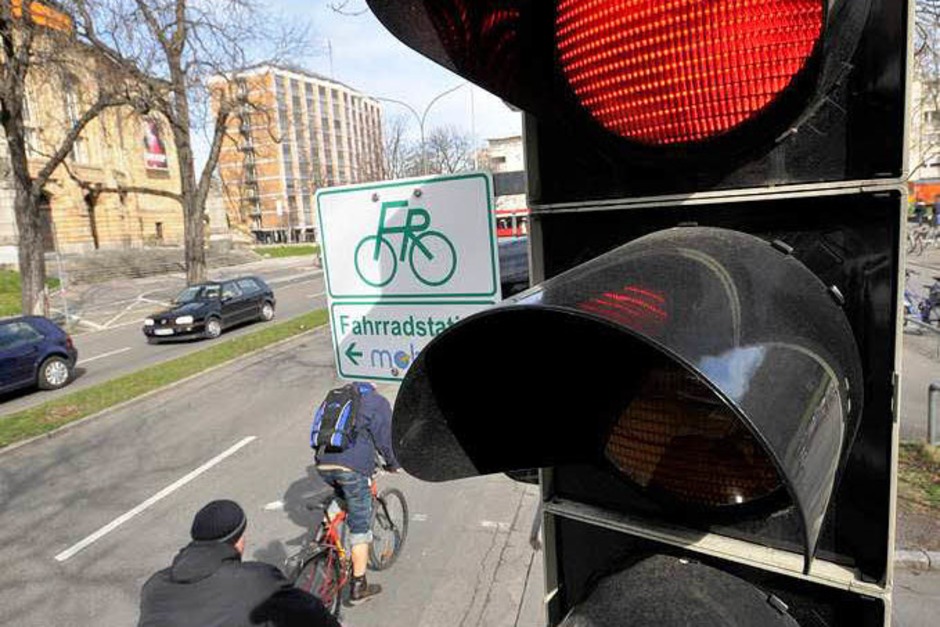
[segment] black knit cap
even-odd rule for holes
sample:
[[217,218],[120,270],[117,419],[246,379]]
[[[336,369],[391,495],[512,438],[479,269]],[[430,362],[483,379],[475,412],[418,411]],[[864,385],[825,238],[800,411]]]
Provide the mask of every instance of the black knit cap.
[[247,518],[242,508],[232,500],[216,500],[207,504],[195,515],[191,529],[191,536],[194,541],[212,541],[234,543],[240,538],[247,525]]

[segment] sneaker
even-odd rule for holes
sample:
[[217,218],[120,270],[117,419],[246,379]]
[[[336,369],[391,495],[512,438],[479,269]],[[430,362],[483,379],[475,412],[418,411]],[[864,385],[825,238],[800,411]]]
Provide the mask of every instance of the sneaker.
[[382,590],[381,586],[377,584],[371,584],[367,583],[365,575],[361,577],[353,577],[350,590],[350,603],[353,605],[360,603],[375,595],[379,594]]

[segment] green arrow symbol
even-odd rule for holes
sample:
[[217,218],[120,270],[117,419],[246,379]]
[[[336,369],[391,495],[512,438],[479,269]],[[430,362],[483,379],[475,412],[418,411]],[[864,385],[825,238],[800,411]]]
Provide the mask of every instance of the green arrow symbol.
[[356,358],[361,358],[364,354],[360,351],[355,351],[356,342],[352,342],[346,350],[345,354],[352,363],[357,366],[359,365]]

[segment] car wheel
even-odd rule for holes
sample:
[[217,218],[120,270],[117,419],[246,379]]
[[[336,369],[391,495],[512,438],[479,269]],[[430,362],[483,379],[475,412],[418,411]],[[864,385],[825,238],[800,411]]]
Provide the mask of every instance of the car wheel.
[[71,369],[67,361],[61,357],[53,356],[45,360],[40,367],[37,382],[39,388],[46,390],[51,390],[58,389],[64,386],[71,380],[72,374]]
[[262,305],[260,315],[261,320],[265,321],[269,321],[273,319],[275,315],[275,310],[272,304],[268,302],[264,302]]
[[221,321],[217,318],[209,318],[205,324],[204,336],[208,339],[215,339],[221,335],[222,329]]

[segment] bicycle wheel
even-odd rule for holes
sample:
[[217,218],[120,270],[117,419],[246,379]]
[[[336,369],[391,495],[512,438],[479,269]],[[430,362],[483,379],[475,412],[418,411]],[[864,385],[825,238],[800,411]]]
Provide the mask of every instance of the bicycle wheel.
[[392,281],[397,271],[397,259],[392,245],[383,237],[380,242],[378,259],[375,258],[375,247],[378,237],[374,235],[367,237],[360,241],[355,250],[354,257],[355,270],[362,281],[373,287],[383,287]]
[[[409,263],[416,278],[425,285],[436,286],[446,283],[453,275],[456,269],[457,256],[455,248],[448,238],[436,231],[428,231],[416,237],[411,247],[409,255]],[[418,250],[422,251],[420,255],[415,255]]]
[[940,305],[933,305],[926,314],[926,318],[925,322],[933,326],[940,327]]
[[342,603],[342,571],[339,556],[335,550],[329,549],[324,549],[315,553],[303,561],[298,569],[294,582],[295,586],[319,598],[330,612],[335,616],[339,617]]
[[389,488],[379,494],[374,504],[372,528],[373,538],[369,553],[369,566],[374,570],[383,570],[389,568],[397,559],[406,540],[408,529],[408,508],[404,495],[399,489]]

